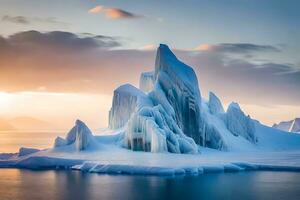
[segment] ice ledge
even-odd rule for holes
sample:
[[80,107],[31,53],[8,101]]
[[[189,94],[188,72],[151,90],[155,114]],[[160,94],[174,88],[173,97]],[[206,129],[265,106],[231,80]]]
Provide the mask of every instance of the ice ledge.
[[251,162],[228,162],[217,164],[210,164],[190,165],[177,167],[161,166],[146,166],[140,165],[118,164],[105,164],[100,162],[94,161],[88,161],[49,157],[34,156],[19,161],[15,160],[5,160],[7,161],[0,160],[0,168],[15,168],[38,169],[67,169],[78,170],[84,172],[106,174],[143,175],[168,176],[187,175],[198,175],[206,173],[223,173],[230,172],[253,171],[265,170],[276,171],[293,171],[300,172],[300,165],[280,165],[266,164]]

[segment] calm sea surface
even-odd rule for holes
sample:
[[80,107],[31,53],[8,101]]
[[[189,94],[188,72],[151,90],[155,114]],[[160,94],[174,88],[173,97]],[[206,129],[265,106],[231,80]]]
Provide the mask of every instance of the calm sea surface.
[[164,177],[146,176],[104,175],[84,173],[77,171],[56,171],[52,170],[46,171],[36,171],[12,169],[0,169],[0,199],[3,200],[9,199],[14,200],[65,200],[74,200],[79,199],[86,200],[93,199],[102,200],[109,199],[132,200],[163,199],[182,199],[186,200],[193,199],[201,200],[210,199],[235,199],[239,200],[262,199],[270,199],[275,200],[280,199],[295,200],[300,199],[300,173],[286,172],[267,172],[263,171],[255,172],[226,173],[208,174],[192,177]]

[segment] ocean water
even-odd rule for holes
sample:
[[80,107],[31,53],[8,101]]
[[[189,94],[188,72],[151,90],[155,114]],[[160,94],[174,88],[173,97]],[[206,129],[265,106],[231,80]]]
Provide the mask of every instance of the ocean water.
[[0,169],[0,199],[3,200],[11,199],[16,200],[50,200],[74,200],[78,199],[87,200],[91,199],[100,200],[119,200],[144,200],[153,199],[157,200],[164,199],[203,200],[207,199],[212,200],[217,199],[250,200],[254,199],[291,200],[295,200],[300,199],[300,173],[290,172],[275,172],[267,171],[228,173],[205,174],[198,176],[172,177],[142,176],[108,175],[93,174],[76,171],[56,171],[52,170],[44,171],[37,171],[13,169]]

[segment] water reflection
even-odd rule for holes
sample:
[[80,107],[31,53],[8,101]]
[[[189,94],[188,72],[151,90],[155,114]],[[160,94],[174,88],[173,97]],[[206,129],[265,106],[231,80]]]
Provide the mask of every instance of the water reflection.
[[103,175],[84,173],[77,171],[36,171],[12,169],[0,169],[0,200],[10,199],[19,200],[38,200],[49,199],[54,200],[73,199],[128,199],[132,200],[139,199],[203,199],[299,199],[300,195],[300,173],[288,172],[252,172],[216,174],[206,174],[194,177],[166,177],[144,176],[119,176]]

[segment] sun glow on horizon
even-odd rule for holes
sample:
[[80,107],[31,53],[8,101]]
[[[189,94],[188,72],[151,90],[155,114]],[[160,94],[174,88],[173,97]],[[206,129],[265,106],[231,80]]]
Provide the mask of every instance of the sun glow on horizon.
[[108,112],[111,105],[111,101],[112,97],[110,95],[102,94],[66,93],[36,92],[26,91],[28,92],[12,93],[8,93],[0,92],[0,118],[12,118],[20,116],[25,116],[32,117],[50,122],[54,126],[58,128],[65,129],[71,128],[77,118],[84,121],[89,125],[91,129],[96,129],[106,127],[108,123]]
[[0,92],[0,108],[2,109],[9,106],[9,105],[11,101],[11,94],[4,92]]

